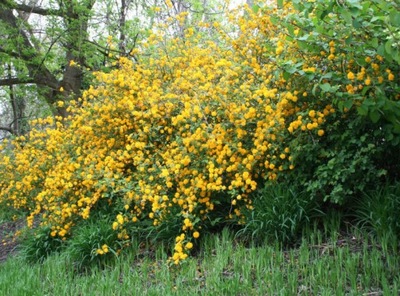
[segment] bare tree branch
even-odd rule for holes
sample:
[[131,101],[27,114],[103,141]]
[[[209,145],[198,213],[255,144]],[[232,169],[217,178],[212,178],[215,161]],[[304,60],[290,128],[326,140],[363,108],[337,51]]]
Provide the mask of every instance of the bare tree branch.
[[33,13],[45,16],[49,15],[54,16],[63,16],[63,12],[61,10],[53,9],[48,9],[39,7],[31,6],[24,4],[15,3],[14,1],[6,0],[0,0],[0,4],[4,4],[7,8],[12,9],[16,9],[16,10],[28,13]]
[[8,133],[14,134],[13,128],[12,130],[10,127],[0,126],[0,130],[10,132]]
[[6,86],[22,84],[28,84],[35,83],[35,81],[34,79],[30,77],[27,77],[22,79],[20,78],[12,78],[0,79],[0,86]]

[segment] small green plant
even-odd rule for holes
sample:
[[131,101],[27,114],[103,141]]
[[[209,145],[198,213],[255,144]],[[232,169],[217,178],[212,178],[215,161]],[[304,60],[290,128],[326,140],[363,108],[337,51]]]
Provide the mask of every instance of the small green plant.
[[306,192],[297,190],[293,188],[289,188],[281,184],[275,184],[265,186],[256,193],[253,204],[254,210],[244,212],[246,219],[246,225],[236,234],[239,236],[246,236],[252,239],[254,243],[258,244],[268,240],[273,240],[279,243],[285,244],[293,242],[301,229],[309,222],[311,216],[317,209],[317,204],[309,198]]
[[97,216],[83,222],[76,229],[72,238],[68,241],[68,245],[65,253],[73,263],[78,270],[81,271],[89,269],[94,266],[102,267],[116,256],[124,246],[124,242],[122,237],[110,227],[110,219],[105,216],[101,218]]
[[39,228],[29,229],[25,230],[22,234],[20,247],[22,256],[30,263],[38,262],[42,262],[51,254],[55,252],[61,251],[64,245],[63,240],[57,237],[52,237],[50,234],[51,230],[50,227],[37,227]]

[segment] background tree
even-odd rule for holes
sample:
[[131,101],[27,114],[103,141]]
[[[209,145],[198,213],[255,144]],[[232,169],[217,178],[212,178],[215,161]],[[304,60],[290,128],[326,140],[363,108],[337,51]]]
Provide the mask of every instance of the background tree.
[[[203,18],[218,14],[217,2],[201,1],[182,1],[104,0],[100,1],[90,0],[65,1],[59,0],[40,1],[34,0],[0,0],[0,37],[5,41],[0,46],[0,92],[3,98],[1,112],[0,132],[18,135],[26,132],[29,115],[41,116],[51,114],[65,117],[67,113],[63,103],[55,104],[60,101],[66,102],[81,96],[81,90],[89,86],[92,71],[105,70],[112,65],[109,60],[121,56],[127,56],[137,45],[139,40],[149,36],[149,29],[155,23],[164,21],[168,17],[174,16],[183,12]],[[189,16],[184,21],[169,29],[172,35],[182,34]]]

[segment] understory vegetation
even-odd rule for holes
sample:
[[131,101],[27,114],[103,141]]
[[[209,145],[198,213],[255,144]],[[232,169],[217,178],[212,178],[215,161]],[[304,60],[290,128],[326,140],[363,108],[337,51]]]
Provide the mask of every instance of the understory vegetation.
[[[176,37],[167,35],[167,27],[186,21],[185,12],[157,26],[128,56],[112,57],[110,69],[93,74],[93,82],[78,100],[58,101],[54,108],[66,108],[69,116],[40,118],[30,123],[31,132],[0,144],[0,205],[4,216],[26,217],[27,227],[17,233],[21,255],[1,265],[0,291],[7,295],[18,288],[21,294],[36,290],[38,295],[123,295],[135,291],[151,295],[169,294],[262,295],[397,295],[399,289],[400,173],[400,31],[399,4],[384,0],[362,1],[294,1],[279,1],[273,6],[258,4],[233,10],[220,22],[199,21]],[[84,67],[75,61],[70,67]],[[106,40],[112,46],[113,36]]]
[[133,241],[129,251],[105,261],[90,265],[78,266],[69,252],[54,253],[40,263],[27,263],[23,256],[17,256],[0,265],[0,293],[6,295],[158,295],[298,295],[397,295],[400,290],[399,260],[398,249],[391,244],[387,245],[369,233],[350,226],[345,230],[337,216],[326,220],[326,229],[321,229],[315,224],[304,229],[303,238],[294,246],[285,249],[275,241],[267,240],[257,246],[236,238],[233,231],[225,229],[217,234],[208,233],[203,238],[195,255],[188,259],[181,265],[170,265],[166,263],[169,256],[166,246],[162,244],[145,244]]

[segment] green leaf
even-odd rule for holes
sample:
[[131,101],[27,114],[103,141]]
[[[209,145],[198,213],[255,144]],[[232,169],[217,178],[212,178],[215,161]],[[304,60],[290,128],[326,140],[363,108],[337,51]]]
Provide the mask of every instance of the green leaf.
[[329,92],[331,89],[331,85],[329,83],[325,83],[321,85],[320,86],[321,90],[325,92]]
[[389,16],[390,21],[392,25],[396,27],[400,27],[400,13],[397,11],[395,10],[391,12]]
[[385,44],[385,50],[387,54],[392,55],[392,48],[393,42],[392,40],[388,40]]
[[300,41],[305,41],[309,39],[310,37],[310,35],[309,34],[305,34],[297,39]]
[[271,23],[275,25],[280,25],[281,20],[277,17],[275,16],[270,16]]
[[367,86],[363,87],[361,94],[364,96],[368,91],[369,90],[371,89],[371,86]]
[[[393,146],[397,146],[398,145],[400,141],[400,137],[395,137],[391,142],[391,143]],[[397,132],[398,133],[400,133],[400,126],[399,129]]]
[[343,105],[345,109],[346,108],[349,109],[353,106],[353,102],[354,103],[352,99],[348,99],[350,100],[345,101]]
[[342,111],[343,111],[344,107],[343,104],[344,106],[344,102],[343,101],[339,101],[337,105],[338,105],[338,109]]
[[314,84],[312,91],[313,96],[317,95],[316,94],[316,91],[319,85],[320,84]]
[[345,20],[347,24],[351,24],[352,22],[352,17],[350,12],[345,9],[342,9],[341,11],[341,15],[342,15],[344,20]]
[[309,43],[305,41],[301,41],[300,39],[297,39],[297,43],[300,49],[305,51],[309,49],[310,48],[310,44]]
[[352,8],[350,8],[352,12],[359,11],[357,10],[362,9],[362,6],[360,4],[360,0],[347,0],[348,5],[351,7]]
[[377,53],[382,56],[385,56],[385,46],[384,44],[380,44],[377,48]]
[[289,80],[291,76],[291,73],[290,73],[286,71],[283,73],[283,77],[285,80]]
[[345,39],[345,44],[347,45],[351,45],[353,41],[353,40],[352,36],[349,36],[349,37]]
[[321,81],[324,79],[328,79],[332,78],[333,73],[331,72],[329,72],[321,76],[320,82]]
[[400,51],[398,49],[394,49],[393,52],[392,56],[395,61],[399,64],[400,64]]
[[377,48],[379,46],[379,42],[378,38],[374,37],[370,42],[371,45],[375,48]]
[[322,20],[331,12],[328,10],[324,10],[321,14],[319,18]]
[[260,8],[260,6],[255,4],[255,5],[252,6],[252,9],[254,13],[258,13],[258,12]]
[[362,27],[362,23],[357,19],[353,19],[353,20],[352,24],[353,22],[353,27],[357,29],[361,28]]
[[368,107],[366,105],[362,104],[363,105],[360,105],[357,109],[359,115],[363,116],[367,116],[368,112]]
[[286,27],[288,31],[290,36],[293,36],[294,34],[294,26],[290,24],[286,24]]
[[380,110],[374,109],[376,110],[372,110],[369,114],[369,117],[373,123],[377,123],[381,117],[381,115],[379,111]]

